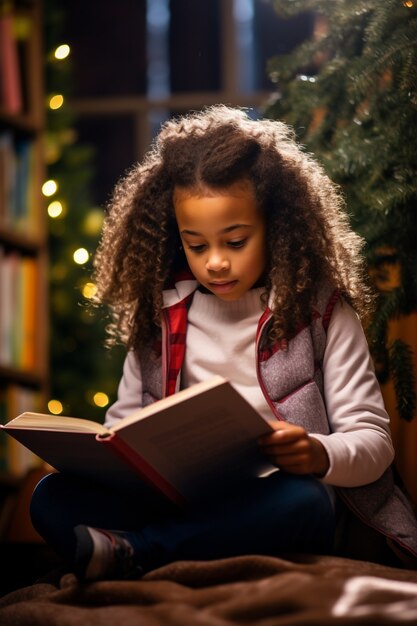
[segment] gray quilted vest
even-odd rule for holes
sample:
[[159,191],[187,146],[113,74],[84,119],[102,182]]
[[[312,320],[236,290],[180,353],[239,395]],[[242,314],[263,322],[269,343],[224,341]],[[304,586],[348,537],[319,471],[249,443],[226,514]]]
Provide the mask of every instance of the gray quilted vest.
[[[323,290],[316,308],[317,315],[310,326],[302,329],[295,337],[288,342],[288,350],[269,351],[260,347],[260,373],[265,390],[272,401],[280,417],[305,428],[307,432],[314,432],[326,435],[330,433],[323,396],[323,386],[322,363],[326,341],[326,332],[333,308],[338,298],[336,294]],[[377,481],[360,487],[348,488],[337,488],[336,493],[345,504],[364,524],[380,533],[400,547],[400,552],[405,550],[417,558],[417,520],[409,501],[401,489],[395,483],[391,467]]]

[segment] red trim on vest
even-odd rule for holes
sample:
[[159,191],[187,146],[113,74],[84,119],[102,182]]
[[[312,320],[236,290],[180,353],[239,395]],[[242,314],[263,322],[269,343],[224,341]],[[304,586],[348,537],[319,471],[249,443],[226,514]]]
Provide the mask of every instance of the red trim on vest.
[[323,315],[322,318],[322,323],[324,331],[327,333],[328,328],[333,311],[336,304],[341,296],[340,290],[335,290],[332,294],[329,300]]
[[[280,350],[285,350],[288,348],[288,344],[289,340],[286,338],[282,338],[284,339],[279,340],[272,345],[264,349],[259,351],[260,362],[266,361],[270,358],[277,352]],[[303,330],[309,326],[307,325],[300,325],[297,329],[293,336],[290,337],[290,340],[296,336]],[[312,316],[312,321],[317,319],[321,316],[317,311],[313,311]],[[264,318],[265,312],[261,319],[260,324],[262,324]],[[267,310],[270,315],[271,311],[267,308]]]

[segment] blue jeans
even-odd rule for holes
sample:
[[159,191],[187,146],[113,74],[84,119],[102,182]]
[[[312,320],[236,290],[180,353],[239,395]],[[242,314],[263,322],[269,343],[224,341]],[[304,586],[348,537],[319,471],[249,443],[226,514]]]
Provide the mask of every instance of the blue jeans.
[[74,526],[81,524],[105,529],[126,531],[145,572],[177,560],[208,560],[248,554],[275,555],[292,552],[331,553],[333,548],[335,516],[327,491],[319,481],[310,476],[297,476],[278,471],[264,478],[257,478],[215,493],[208,494],[205,502],[184,511],[179,510],[160,496],[145,487],[125,492],[87,482],[78,478],[56,473],[44,477],[35,488],[31,503],[31,516],[34,527],[47,543],[71,562],[75,547]]

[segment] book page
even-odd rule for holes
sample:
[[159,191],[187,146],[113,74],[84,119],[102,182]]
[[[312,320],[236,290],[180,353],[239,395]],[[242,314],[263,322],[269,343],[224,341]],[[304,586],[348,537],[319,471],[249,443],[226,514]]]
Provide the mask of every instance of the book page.
[[11,428],[34,429],[41,429],[68,432],[88,432],[103,435],[109,435],[110,431],[102,425],[92,420],[70,417],[44,414],[29,412],[25,412],[10,421],[4,426],[6,430]]
[[217,375],[208,380],[195,384],[172,395],[163,398],[147,406],[140,408],[131,414],[120,420],[109,429],[112,431],[118,431],[133,423],[135,423],[139,420],[146,419],[159,412],[184,402],[188,401],[193,398],[209,391],[212,389],[225,384],[229,386],[230,384],[226,379]]
[[[223,409],[218,413],[197,421],[192,418],[179,426],[170,429],[161,434],[151,437],[148,442],[168,458],[176,458],[183,457],[181,464],[181,472],[188,476],[196,472],[207,473],[209,468],[202,467],[202,460],[210,458],[211,471],[215,468],[225,473],[233,472],[240,457],[245,457],[253,446],[254,441],[250,431],[236,421],[231,413]],[[238,453],[233,449],[238,442],[241,442]],[[261,434],[266,434],[264,429]]]

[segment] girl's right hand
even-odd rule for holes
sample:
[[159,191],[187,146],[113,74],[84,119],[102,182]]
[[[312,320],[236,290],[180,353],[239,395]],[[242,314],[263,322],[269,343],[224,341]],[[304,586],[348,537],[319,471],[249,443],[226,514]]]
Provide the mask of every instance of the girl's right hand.
[[308,434],[302,427],[284,421],[280,421],[273,424],[276,431],[260,438],[258,442],[261,450],[268,458],[271,463],[282,470],[295,474],[313,474],[319,477],[323,477],[328,471],[330,464],[327,453],[322,443]]

